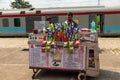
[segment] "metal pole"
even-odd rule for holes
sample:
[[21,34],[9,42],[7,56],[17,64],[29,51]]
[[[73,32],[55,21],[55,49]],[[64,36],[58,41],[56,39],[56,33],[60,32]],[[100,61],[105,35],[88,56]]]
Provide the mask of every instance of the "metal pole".
[[98,6],[100,6],[100,0],[98,0]]

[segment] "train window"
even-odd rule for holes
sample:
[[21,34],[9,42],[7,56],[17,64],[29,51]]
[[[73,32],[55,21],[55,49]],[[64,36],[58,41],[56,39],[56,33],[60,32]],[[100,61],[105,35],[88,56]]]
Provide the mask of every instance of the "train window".
[[20,18],[15,18],[14,21],[14,26],[16,27],[20,27],[21,26],[20,22]]
[[25,14],[25,11],[21,11],[20,14]]
[[3,27],[9,27],[9,20],[7,19],[3,19]]
[[36,14],[40,14],[42,12],[40,11],[36,11]]

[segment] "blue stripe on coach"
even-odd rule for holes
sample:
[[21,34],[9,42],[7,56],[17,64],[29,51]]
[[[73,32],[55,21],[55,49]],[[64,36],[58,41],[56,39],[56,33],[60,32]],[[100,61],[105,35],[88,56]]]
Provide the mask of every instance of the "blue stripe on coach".
[[119,31],[120,30],[120,26],[115,26],[113,27],[104,27],[104,30],[107,31]]
[[26,33],[26,28],[22,27],[7,27],[3,28],[0,28],[0,33]]

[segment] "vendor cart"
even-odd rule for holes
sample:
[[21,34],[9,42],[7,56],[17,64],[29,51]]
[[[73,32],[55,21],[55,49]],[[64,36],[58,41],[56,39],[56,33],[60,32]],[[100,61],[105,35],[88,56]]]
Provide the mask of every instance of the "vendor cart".
[[[49,42],[43,41],[44,37],[45,39],[45,34],[35,34],[33,33],[29,34],[29,42],[28,40],[29,48],[29,65],[30,69],[33,69],[34,75],[33,73],[33,78],[40,69],[45,69],[62,70],[71,71],[75,71],[79,72],[78,76],[78,80],[86,80],[86,76],[88,76],[95,77],[99,75],[99,61],[98,44],[98,39],[97,32],[91,32],[88,28],[87,30],[82,29],[84,30],[79,31],[79,44],[77,44],[77,48],[75,44],[73,49],[70,50],[68,47],[66,47],[64,42],[59,41]],[[69,44],[70,46],[70,41]]]

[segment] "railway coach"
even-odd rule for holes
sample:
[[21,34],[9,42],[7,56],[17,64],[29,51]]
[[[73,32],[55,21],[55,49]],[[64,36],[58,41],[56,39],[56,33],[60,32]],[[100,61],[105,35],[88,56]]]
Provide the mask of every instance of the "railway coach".
[[0,10],[0,36],[24,36],[28,34],[26,33],[31,33],[34,28],[34,21],[45,21],[48,16],[51,16],[53,19],[54,23],[61,22],[65,21],[68,12],[73,12],[74,16],[74,19],[77,23],[79,27],[84,28],[91,28],[91,22],[94,20],[96,24],[96,29],[100,36],[119,36],[120,34],[120,8],[118,7],[114,7],[96,6],[90,6],[88,7],[64,7],[48,8],[44,8],[26,9],[21,9],[15,10],[17,9],[7,10]]

